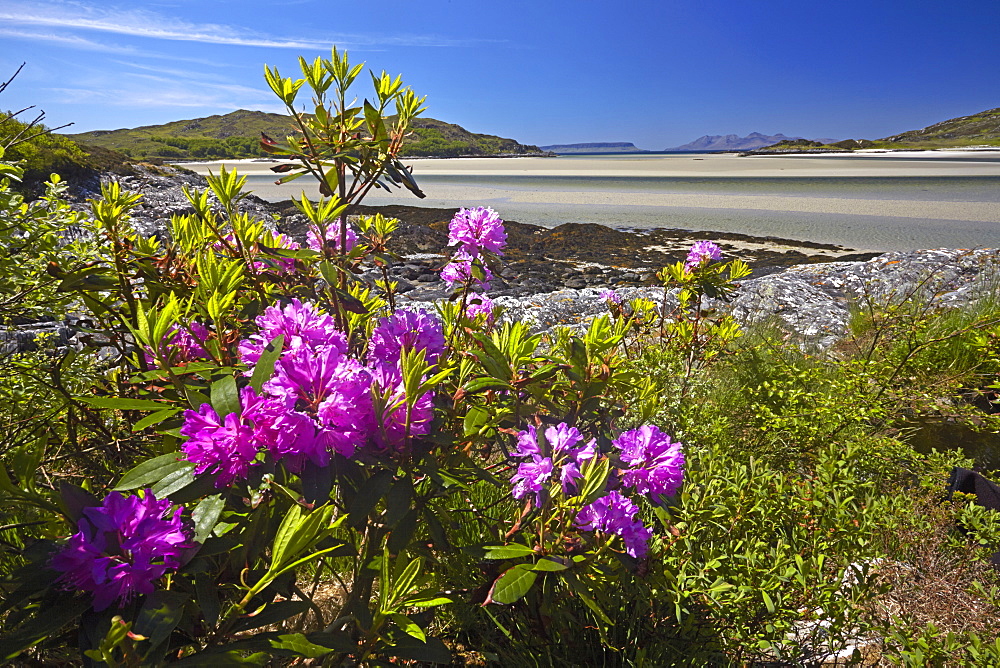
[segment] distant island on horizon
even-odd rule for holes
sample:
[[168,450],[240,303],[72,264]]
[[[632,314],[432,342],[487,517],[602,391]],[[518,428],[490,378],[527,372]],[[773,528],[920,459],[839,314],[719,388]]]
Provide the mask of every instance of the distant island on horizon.
[[[561,155],[582,154],[627,153],[711,152],[748,151],[773,145],[785,141],[810,141],[800,137],[789,137],[783,134],[770,135],[754,132],[744,137],[735,134],[721,135],[706,135],[686,144],[659,150],[642,149],[629,142],[597,142],[544,145],[538,147],[543,150]],[[824,143],[836,141],[832,139],[815,140]]]

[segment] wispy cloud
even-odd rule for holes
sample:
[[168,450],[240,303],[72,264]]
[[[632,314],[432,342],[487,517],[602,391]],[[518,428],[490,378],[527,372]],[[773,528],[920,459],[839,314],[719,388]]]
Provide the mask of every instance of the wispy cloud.
[[175,107],[198,108],[209,110],[223,110],[227,112],[241,108],[282,113],[286,110],[280,105],[259,103],[237,95],[226,95],[224,91],[216,91],[176,89],[93,88],[87,87],[49,87],[48,90],[59,94],[64,103],[75,104],[99,104],[120,107],[149,108]]
[[13,0],[0,7],[0,21],[7,21],[15,24],[67,29],[97,31],[144,38],[238,46],[299,49],[329,48],[331,42],[346,46],[462,46],[476,43],[480,40],[460,40],[423,35],[385,36],[338,33],[323,36],[323,38],[279,37],[267,35],[238,26],[219,24],[198,24],[141,9],[92,5],[76,2],[40,2],[29,0]]
[[131,47],[98,42],[75,35],[69,34],[61,34],[11,29],[0,27],[0,36],[18,39],[28,40],[34,43],[50,43],[66,47],[90,51],[121,54],[138,54],[137,50]]

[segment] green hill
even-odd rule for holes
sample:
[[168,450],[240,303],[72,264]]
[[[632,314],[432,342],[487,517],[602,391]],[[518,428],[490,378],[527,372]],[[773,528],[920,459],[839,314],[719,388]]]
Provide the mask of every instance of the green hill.
[[981,145],[1000,146],[1000,107],[976,114],[947,120],[919,130],[910,131],[884,138],[878,141],[894,145],[898,144],[915,147],[943,147]]
[[919,130],[913,130],[876,140],[850,139],[830,144],[804,140],[788,140],[750,152],[754,154],[814,152],[818,153],[866,148],[901,149],[925,149],[979,146],[1000,146],[1000,107],[968,116],[950,119]]
[[[118,151],[134,159],[228,159],[266,157],[258,146],[261,132],[278,139],[293,132],[288,116],[257,111],[240,110],[226,114],[129,129],[105,130],[66,135],[75,141]],[[513,140],[490,135],[472,133],[457,125],[428,118],[418,118],[413,122],[411,134],[404,144],[404,155],[438,157],[514,155],[540,155],[544,153],[536,147],[523,145]]]

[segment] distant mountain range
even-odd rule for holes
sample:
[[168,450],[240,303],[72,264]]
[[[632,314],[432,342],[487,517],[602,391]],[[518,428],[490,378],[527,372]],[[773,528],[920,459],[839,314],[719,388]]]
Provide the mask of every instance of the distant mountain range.
[[666,149],[668,151],[676,151],[680,152],[687,151],[695,152],[716,151],[740,151],[751,150],[775,144],[782,141],[804,139],[800,137],[789,137],[781,133],[774,135],[766,135],[756,132],[743,137],[734,134],[722,135],[706,135],[684,145]]
[[640,149],[630,142],[595,142],[591,143],[561,144],[552,145],[538,146],[541,150],[559,154],[596,153],[629,153],[644,152],[644,149]]
[[[267,155],[260,150],[259,143],[261,132],[279,140],[294,132],[288,115],[245,110],[238,110],[227,114],[128,129],[95,131],[66,135],[78,143],[115,150],[133,159],[229,159],[263,157]],[[514,140],[491,135],[472,133],[457,125],[429,118],[416,118],[411,125],[411,134],[404,142],[403,154],[409,156],[445,157],[519,155],[545,155],[538,147],[521,144]]]

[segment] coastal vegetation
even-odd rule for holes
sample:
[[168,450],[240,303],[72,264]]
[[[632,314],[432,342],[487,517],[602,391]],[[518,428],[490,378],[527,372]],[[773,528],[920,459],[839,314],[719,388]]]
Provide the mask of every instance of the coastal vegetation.
[[[84,215],[70,211],[55,179],[44,197],[28,204],[10,186],[23,168],[0,164],[0,324],[16,325],[43,313],[78,313],[80,333],[69,346],[39,339],[0,358],[0,564],[3,592],[0,655],[7,660],[118,666],[321,665],[817,665],[830,660],[907,665],[991,665],[1000,661],[1000,580],[988,560],[1000,547],[1000,519],[965,496],[945,493],[951,467],[973,465],[958,452],[917,453],[909,442],[919,418],[938,418],[986,432],[998,430],[994,403],[1000,365],[1000,297],[992,293],[960,309],[941,307],[931,289],[859,300],[849,335],[830,352],[813,351],[769,321],[746,329],[702,298],[729,299],[749,269],[703,240],[681,262],[658,271],[663,301],[625,300],[608,290],[607,312],[582,328],[533,332],[489,305],[489,282],[501,269],[508,236],[496,211],[462,209],[449,224],[450,259],[442,271],[454,292],[436,313],[402,308],[384,268],[392,263],[395,222],[380,215],[348,217],[374,184],[421,192],[398,158],[425,101],[389,75],[374,76],[368,99],[350,107],[361,68],[335,49],[331,58],[301,63],[301,79],[267,69],[267,84],[290,110],[307,94],[322,112],[297,119],[298,134],[263,142],[265,153],[291,159],[280,178],[316,177],[325,196],[295,202],[311,228],[303,246],[239,211],[244,179],[222,169],[205,192],[187,190],[192,213],[172,218],[169,238],[142,237],[128,223],[138,197],[109,182]],[[359,279],[367,266],[383,272],[373,284]]]
[[[261,134],[280,140],[295,132],[289,116],[258,111],[239,110],[226,114],[129,129],[106,130],[67,135],[73,141],[114,150],[136,160],[244,159],[269,157],[260,147]],[[513,140],[485,134],[472,133],[457,125],[421,117],[413,121],[405,138],[401,156],[444,157],[543,154],[537,147],[523,145]],[[386,121],[391,124],[395,121],[390,117]]]
[[906,132],[876,140],[852,139],[829,143],[799,139],[788,139],[754,151],[754,153],[777,153],[794,151],[823,152],[864,149],[869,148],[903,150],[958,148],[978,146],[1000,147],[1000,108],[983,111],[972,115],[946,120],[924,128]]

